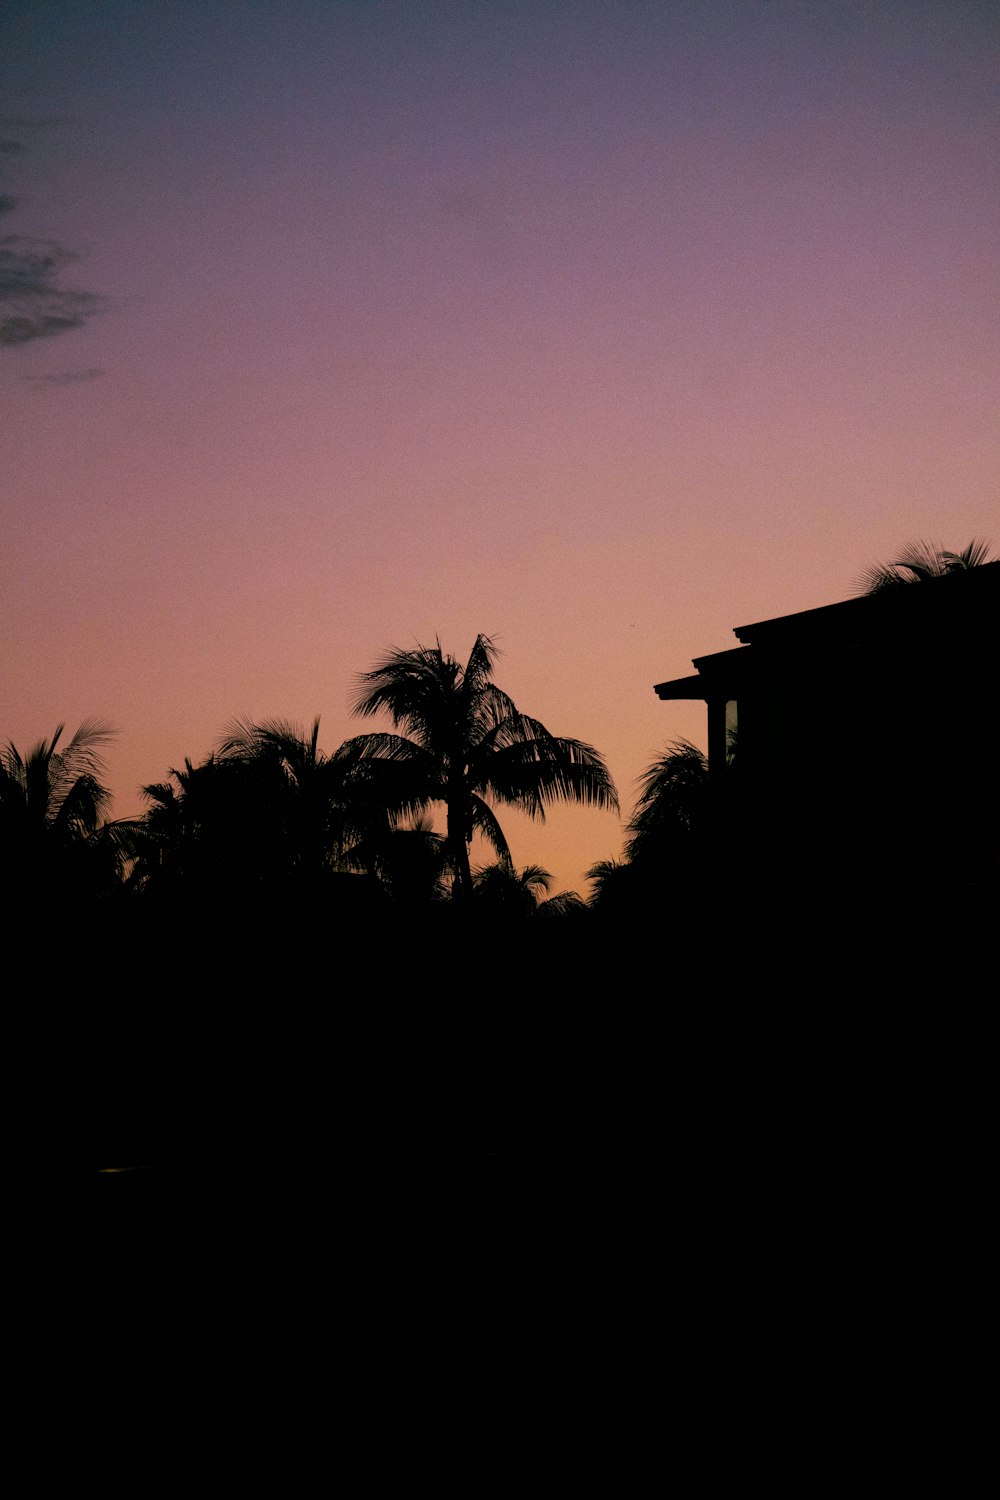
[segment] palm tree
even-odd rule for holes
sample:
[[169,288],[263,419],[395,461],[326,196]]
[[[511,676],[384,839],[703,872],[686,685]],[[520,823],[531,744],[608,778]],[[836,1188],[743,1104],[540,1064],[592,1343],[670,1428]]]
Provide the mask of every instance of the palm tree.
[[669,746],[666,752],[649,766],[639,780],[639,795],[628,828],[625,857],[632,862],[648,855],[669,854],[678,838],[686,838],[700,827],[710,785],[707,759],[699,749],[686,740],[678,740]]
[[9,741],[0,754],[0,835],[11,883],[24,889],[50,889],[69,883],[76,890],[93,895],[119,877],[126,853],[113,825],[102,821],[112,796],[100,779],[105,769],[101,749],[114,736],[114,730],[95,719],[86,719],[62,750],[58,748],[65,726],[60,723],[50,741],[41,740],[23,754]]
[[219,769],[216,757],[212,756],[197,767],[186,757],[183,770],[170,769],[168,781],[144,786],[141,793],[148,804],[135,841],[135,862],[129,881],[138,889],[155,893],[172,892],[182,885],[211,884],[226,861],[223,852],[229,847],[225,834],[217,837],[218,811],[221,799],[218,794]]
[[426,908],[444,900],[447,895],[447,860],[444,837],[434,832],[429,819],[420,815],[408,825],[395,824],[385,809],[370,808],[369,829],[362,833],[344,854],[345,868],[375,877],[396,905],[412,911]]
[[566,890],[544,900],[539,900],[536,908],[537,916],[549,923],[557,920],[564,922],[570,919],[574,920],[588,913],[587,902],[574,890]]
[[182,770],[172,769],[169,781],[143,788],[148,803],[138,867],[145,884],[165,889],[194,881],[218,895],[242,899],[269,891],[319,891],[342,866],[350,848],[363,831],[371,838],[374,822],[387,830],[390,821],[383,809],[360,808],[357,788],[348,784],[351,766],[341,755],[327,756],[318,747],[319,719],[307,735],[300,726],[278,719],[257,722],[247,719],[230,723],[216,752],[196,767],[187,759]]
[[477,869],[472,876],[477,903],[482,905],[485,910],[497,914],[523,917],[535,914],[543,895],[547,895],[552,883],[552,874],[538,865],[530,864],[517,871],[509,861],[500,860],[492,864]]
[[553,736],[541,722],[522,713],[491,679],[497,652],[490,638],[479,634],[465,666],[437,646],[393,651],[372,671],[362,675],[363,690],[353,711],[364,718],[386,710],[399,733],[373,733],[348,741],[340,752],[355,761],[355,775],[362,784],[370,779],[395,815],[423,811],[435,801],[446,808],[446,846],[456,894],[468,899],[473,889],[469,850],[474,833],[480,832],[503,862],[510,862],[509,847],[491,804],[508,805],[542,821],[548,804],[561,800],[615,810],[619,804],[613,783],[599,752],[578,740]]
[[[601,860],[586,872],[593,886],[589,905],[612,918],[648,918],[651,908],[662,907],[665,889],[670,886],[673,905],[696,889],[703,890],[709,872],[714,822],[718,815],[721,788],[710,779],[707,759],[703,752],[686,740],[676,740],[650,765],[639,779],[636,806],[627,826],[623,861]],[[735,746],[729,764],[734,765]]]
[[989,561],[990,545],[985,538],[975,538],[960,552],[952,552],[922,540],[907,544],[898,560],[887,563],[877,562],[865,570],[858,578],[858,592],[867,595],[880,594],[887,590],[914,583],[945,577],[981,566]]
[[591,891],[588,902],[590,908],[614,916],[619,916],[630,911],[644,895],[644,887],[641,874],[631,862],[612,859],[595,862],[586,872],[586,879],[591,882]]
[[355,817],[347,784],[349,768],[339,752],[329,757],[318,748],[319,718],[315,718],[308,736],[299,725],[283,720],[235,720],[228,728],[218,751],[219,763],[240,773],[253,788],[262,854],[270,861],[274,873],[288,873],[314,880],[334,870],[358,830],[351,823],[367,826],[364,819]]

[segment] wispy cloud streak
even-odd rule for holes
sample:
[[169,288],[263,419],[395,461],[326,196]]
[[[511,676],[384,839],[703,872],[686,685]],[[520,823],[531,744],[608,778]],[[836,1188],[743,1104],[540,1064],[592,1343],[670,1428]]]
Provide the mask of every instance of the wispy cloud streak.
[[37,375],[28,375],[21,377],[25,381],[34,385],[39,388],[77,384],[90,381],[104,376],[105,372],[102,368],[94,367],[77,371],[69,371]]
[[80,257],[56,241],[9,234],[0,239],[0,345],[13,346],[68,332],[80,327],[105,306],[104,299],[96,294],[60,284],[63,270]]

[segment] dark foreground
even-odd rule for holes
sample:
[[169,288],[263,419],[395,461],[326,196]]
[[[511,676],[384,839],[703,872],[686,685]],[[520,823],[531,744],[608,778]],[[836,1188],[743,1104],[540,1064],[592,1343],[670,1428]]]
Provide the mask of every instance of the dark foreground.
[[149,1152],[150,1164],[122,1173],[69,1165],[65,1170],[92,1195],[112,1202],[167,1191],[309,1197],[365,1176],[374,1158],[381,1180],[462,1181],[502,1171],[553,1173],[580,1159],[630,1171],[649,1155],[676,1181],[710,1182],[737,1201],[749,1179],[811,1183],[833,1172],[887,1195],[944,1167],[953,1183],[966,1179],[989,1132],[985,1120],[996,972],[982,892],[924,905],[853,900],[850,890],[822,903],[764,892],[755,903],[717,911],[677,899],[635,919],[534,932],[307,921],[297,913],[177,913],[171,922],[123,920],[48,954],[44,995],[18,1009],[7,1041],[16,1066],[38,1069],[32,1097],[61,1150],[86,1140]]

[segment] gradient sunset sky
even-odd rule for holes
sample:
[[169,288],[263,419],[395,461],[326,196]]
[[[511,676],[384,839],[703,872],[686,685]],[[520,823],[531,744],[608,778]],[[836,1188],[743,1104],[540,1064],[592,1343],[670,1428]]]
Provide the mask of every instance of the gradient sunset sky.
[[[846,3],[613,0],[169,0],[6,0],[0,22],[0,236],[7,274],[0,318],[30,302],[37,337],[13,321],[0,354],[3,514],[0,739],[27,744],[97,714],[121,731],[108,763],[117,816],[140,810],[139,787],[210,751],[233,716],[321,717],[324,748],[373,726],[349,718],[356,676],[391,648],[435,640],[464,658],[479,630],[496,636],[504,654],[496,678],[523,710],[603,751],[629,811],[635,776],[677,735],[705,744],[704,706],[660,703],[652,684],[688,672],[691,657],[734,645],[733,626],[846,598],[860,569],[920,536],[959,548],[979,534],[1000,542],[997,490],[1000,5],[953,0]],[[611,814],[554,809],[544,830],[503,814],[517,864],[536,860],[582,891],[584,869],[621,851],[621,826]],[[850,705],[835,705],[825,732],[850,734]]]

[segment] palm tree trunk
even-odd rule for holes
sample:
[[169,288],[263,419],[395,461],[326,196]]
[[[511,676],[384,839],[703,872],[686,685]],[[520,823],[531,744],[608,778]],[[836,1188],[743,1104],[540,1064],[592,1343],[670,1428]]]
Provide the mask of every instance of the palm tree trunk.
[[469,844],[466,834],[470,822],[463,789],[449,797],[447,805],[447,844],[455,876],[454,891],[460,900],[470,899],[473,890],[469,852]]

